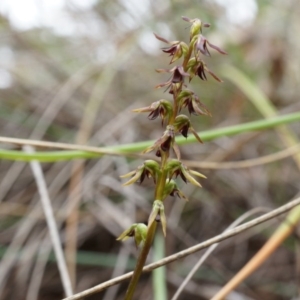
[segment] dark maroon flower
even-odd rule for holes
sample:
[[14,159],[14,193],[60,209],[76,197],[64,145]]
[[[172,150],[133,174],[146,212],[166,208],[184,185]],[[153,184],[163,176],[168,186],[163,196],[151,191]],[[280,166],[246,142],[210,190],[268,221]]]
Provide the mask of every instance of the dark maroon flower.
[[199,76],[199,78],[206,81],[207,79],[205,71],[207,71],[213,78],[219,82],[223,82],[218,76],[214,74],[211,70],[207,68],[206,64],[201,60],[191,68],[191,73],[192,73],[190,81],[193,77],[193,75],[195,75]]
[[179,115],[175,118],[174,127],[174,128],[176,132],[180,132],[183,136],[187,138],[188,136],[188,132],[191,131],[197,140],[201,143],[203,143],[203,142],[197,133],[191,125],[189,118],[185,115]]
[[156,71],[160,73],[166,73],[164,72],[173,73],[171,77],[168,81],[163,83],[156,86],[156,88],[166,87],[170,88],[173,84],[182,83],[184,82],[184,77],[189,77],[190,75],[189,73],[185,72],[182,66],[176,66],[171,69],[157,69]]
[[211,116],[211,114],[210,112],[204,104],[199,100],[198,96],[194,95],[193,97],[185,99],[183,103],[183,106],[188,108],[188,110],[190,114],[199,115],[204,115]]
[[205,69],[204,64],[205,63],[201,62],[198,64],[198,68],[197,66],[195,74],[199,76],[201,79],[206,81],[207,79],[205,72]]
[[204,104],[200,101],[198,96],[192,91],[188,89],[183,89],[180,93],[177,98],[179,104],[179,108],[180,110],[183,108],[187,107],[190,114],[199,115],[204,115],[211,116],[210,112]]
[[174,126],[170,125],[168,125],[163,135],[151,146],[147,148],[143,151],[143,153],[147,153],[156,150],[156,156],[161,157],[161,151],[166,152],[173,148],[174,151],[177,157],[180,158],[180,153],[178,147],[175,142],[175,135]]
[[162,48],[162,51],[169,54],[172,58],[170,62],[170,64],[181,58],[183,54],[184,54],[188,51],[188,47],[186,44],[186,43],[179,41],[169,41],[165,39],[154,33],[155,37],[159,40],[170,45],[170,46]]
[[208,45],[212,48],[214,49],[220,53],[226,55],[224,54],[228,54],[220,48],[210,43],[204,36],[200,34],[195,44],[195,50],[196,52],[199,51],[203,54],[207,56],[211,56],[207,46]]
[[124,175],[120,176],[122,178],[126,178],[131,177],[131,179],[127,181],[127,182],[122,185],[126,186],[129,185],[135,182],[139,182],[141,184],[147,176],[147,178],[148,178],[152,177],[155,184],[159,171],[159,165],[156,161],[152,160],[146,160],[143,165],[139,166],[136,170],[130,172]]
[[172,105],[169,101],[162,99],[161,100],[154,102],[153,102],[150,106],[137,109],[134,109],[133,112],[150,112],[150,114],[148,116],[149,119],[152,120],[156,119],[159,115],[160,116],[162,120],[162,125],[166,118],[168,118],[172,115],[173,109]]

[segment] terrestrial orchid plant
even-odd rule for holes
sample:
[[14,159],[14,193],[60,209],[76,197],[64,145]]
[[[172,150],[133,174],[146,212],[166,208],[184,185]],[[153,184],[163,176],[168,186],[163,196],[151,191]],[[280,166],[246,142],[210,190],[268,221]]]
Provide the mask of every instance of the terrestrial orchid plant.
[[177,65],[170,69],[158,69],[157,72],[162,73],[170,73],[171,77],[167,81],[156,86],[156,88],[165,88],[173,99],[171,101],[164,99],[159,100],[146,107],[135,109],[134,112],[144,112],[149,113],[148,118],[152,121],[160,116],[162,125],[167,124],[161,137],[157,139],[155,143],[143,151],[144,154],[155,150],[156,156],[160,158],[160,163],[154,160],[147,160],[135,170],[127,174],[122,176],[122,178],[131,178],[123,185],[126,186],[137,182],[142,183],[145,177],[152,178],[155,185],[155,189],[153,207],[148,219],[148,225],[141,223],[137,223],[133,224],[119,236],[117,240],[125,240],[130,237],[134,238],[136,246],[140,248],[140,252],[134,272],[126,293],[125,300],[131,300],[132,298],[155,235],[157,224],[160,222],[164,236],[166,236],[167,224],[164,207],[164,202],[167,196],[177,196],[185,200],[189,200],[187,198],[178,187],[175,180],[178,176],[186,183],[191,183],[201,188],[201,184],[193,177],[206,178],[204,175],[196,171],[188,169],[181,161],[180,151],[175,139],[176,134],[180,134],[187,138],[189,133],[192,133],[199,142],[202,143],[201,139],[194,129],[188,116],[180,113],[185,107],[190,114],[201,116],[212,116],[208,109],[200,100],[200,99],[191,89],[187,88],[185,81],[191,82],[191,80],[198,76],[202,81],[207,81],[207,73],[219,82],[223,81],[209,69],[203,59],[203,56],[211,56],[209,49],[213,49],[222,54],[226,54],[226,52],[209,42],[202,34],[202,28],[211,26],[198,19],[190,19],[186,17],[182,17],[183,20],[191,24],[190,31],[190,40],[188,44],[182,41],[169,41],[155,34],[155,38],[168,45],[161,50],[168,54],[171,58],[170,64],[177,62],[183,57],[182,63]]

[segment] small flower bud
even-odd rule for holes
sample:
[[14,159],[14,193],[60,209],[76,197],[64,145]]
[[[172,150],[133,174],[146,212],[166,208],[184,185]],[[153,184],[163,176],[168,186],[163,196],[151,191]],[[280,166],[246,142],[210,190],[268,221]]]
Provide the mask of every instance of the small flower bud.
[[165,187],[163,199],[165,199],[168,195],[172,196],[176,196],[176,195],[180,198],[185,200],[188,201],[188,198],[181,192],[177,186],[176,182],[173,180],[167,180]]
[[187,138],[188,134],[188,131],[190,127],[191,126],[190,121],[188,117],[184,115],[178,115],[175,119],[174,126],[175,130],[179,132],[185,137]]
[[187,44],[183,42],[180,42],[180,44],[182,51],[183,55],[186,56],[188,52],[189,48]]
[[182,19],[188,22],[192,23],[190,30],[190,40],[192,40],[194,36],[198,35],[202,30],[202,24],[201,20],[196,18],[194,19],[190,19],[187,17],[182,17]]
[[139,246],[143,246],[144,243],[146,239],[148,229],[146,225],[142,223],[134,223],[136,224],[132,224],[132,226],[123,232],[117,239],[118,240],[124,241],[128,239],[130,237],[134,237],[135,242],[137,249]]
[[192,38],[200,33],[202,29],[201,26],[201,20],[199,19],[194,19],[193,23],[190,29],[190,40],[192,40]]
[[197,133],[191,125],[190,121],[188,117],[184,115],[179,115],[175,118],[174,127],[176,131],[181,133],[183,136],[187,138],[188,136],[188,131],[190,130],[198,141],[201,143],[203,143],[201,139]]
[[176,186],[176,182],[173,180],[171,180],[167,179],[165,185],[164,189],[164,193],[162,199],[163,200],[172,193],[172,192]]

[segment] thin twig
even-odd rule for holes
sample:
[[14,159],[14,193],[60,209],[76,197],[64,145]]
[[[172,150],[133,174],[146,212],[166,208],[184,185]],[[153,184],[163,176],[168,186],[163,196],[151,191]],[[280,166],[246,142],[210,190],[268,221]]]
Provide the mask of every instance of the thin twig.
[[[33,174],[35,178],[39,193],[41,198],[41,202],[43,207],[49,231],[57,261],[60,274],[65,293],[68,297],[73,294],[69,275],[67,271],[66,263],[64,258],[62,249],[59,237],[59,234],[55,220],[53,211],[47,189],[42,170],[40,164],[36,161],[31,161],[30,164]],[[34,153],[34,149],[29,146],[24,146],[23,150],[28,153]]]
[[5,143],[7,143],[19,145],[28,145],[36,147],[47,148],[59,149],[68,150],[78,150],[95,153],[100,154],[109,154],[118,155],[122,154],[117,151],[106,148],[100,147],[89,146],[83,145],[54,142],[36,140],[28,139],[13,138],[7,137],[0,137],[0,142]]
[[296,154],[300,151],[300,143],[295,145],[274,153],[257,158],[239,161],[225,162],[201,162],[188,160],[183,162],[186,166],[191,167],[198,167],[204,169],[233,169],[248,168],[262,165],[270,163],[287,158]]
[[267,241],[264,245],[248,262],[239,272],[235,274],[231,280],[226,283],[214,296],[211,300],[221,300],[225,299],[227,295],[243,281],[249,276],[258,268],[263,264],[266,259],[270,257],[275,250],[282,244],[285,239],[293,233],[296,226],[299,222],[300,216],[300,210],[298,206],[292,210],[269,239]]
[[[296,206],[300,204],[300,197],[282,206],[253,220],[246,223],[228,231],[203,242],[172,255],[165,258],[156,262],[152,263],[148,265],[143,268],[143,272],[149,272],[156,268],[157,268],[172,262],[187,256],[200,250],[208,247],[214,244],[222,241],[228,238],[236,235],[246,230],[259,224],[275,217],[288,211]],[[123,275],[110,280],[96,286],[74,295],[70,297],[65,298],[64,300],[73,300],[82,299],[82,298],[101,291],[111,286],[119,283],[130,278],[134,272],[130,272]]]
[[[181,293],[184,289],[193,276],[208,257],[217,247],[220,244],[218,243],[215,244],[210,246],[207,250],[192,269],[181,284],[174,295],[171,300],[177,300]],[[246,219],[255,214],[267,211],[271,210],[270,209],[264,208],[259,208],[259,207],[251,210],[247,212],[242,215],[231,224],[224,232],[227,232],[241,223]]]
[[37,254],[37,257],[35,265],[33,269],[28,287],[26,298],[26,300],[37,300],[44,273],[45,268],[47,263],[47,259],[44,258],[49,256],[52,249],[51,245],[49,245],[49,236],[47,233],[46,236],[43,240],[41,244],[40,248]]

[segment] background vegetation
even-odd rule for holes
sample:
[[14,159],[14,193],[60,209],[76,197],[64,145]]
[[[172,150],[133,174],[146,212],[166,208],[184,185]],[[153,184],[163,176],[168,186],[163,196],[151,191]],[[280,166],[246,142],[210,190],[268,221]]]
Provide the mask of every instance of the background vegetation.
[[[162,90],[155,90],[154,86],[163,81],[163,76],[155,73],[154,68],[168,68],[168,60],[159,49],[162,45],[153,36],[152,31],[170,40],[185,40],[188,34],[181,16],[198,17],[212,25],[205,33],[209,40],[229,53],[227,57],[216,55],[209,62],[209,67],[225,81],[222,85],[210,79],[205,85],[196,80],[193,86],[214,116],[193,119],[194,128],[200,131],[253,121],[267,117],[263,101],[253,102],[257,98],[256,89],[260,90],[267,96],[276,113],[283,114],[299,111],[300,77],[300,45],[298,36],[300,4],[298,0],[280,1],[251,0],[235,1],[226,0],[206,1],[54,1],[49,7],[49,1],[6,1],[0,4],[0,136],[100,146],[111,146],[157,138],[162,134],[159,121],[149,122],[145,116],[131,113],[132,108],[145,106],[166,96]],[[133,268],[136,252],[134,244],[116,242],[116,237],[134,221],[145,222],[149,213],[153,191],[150,180],[146,186],[122,187],[119,176],[136,168],[141,163],[138,159],[108,156],[97,159],[43,163],[42,166],[63,244],[71,259],[76,253],[76,268],[69,262],[75,291],[81,291]],[[200,169],[208,178],[199,190],[189,184],[182,187],[190,201],[186,203],[179,199],[171,198],[165,202],[169,228],[163,256],[174,253],[220,233],[243,213],[257,207],[275,208],[287,202],[297,194],[300,188],[299,169],[292,157],[269,164],[239,169]],[[0,256],[0,299],[59,299],[63,297],[63,291],[35,181],[28,162],[0,160]],[[265,242],[283,218],[278,218],[221,243],[186,287],[180,299],[209,299],[250,259]],[[261,268],[236,290],[235,299],[294,299],[298,296],[299,264],[299,241],[296,231]],[[275,129],[220,138],[202,145],[196,143],[181,147],[183,159],[200,162],[220,162],[244,160],[260,157],[282,150],[287,146]],[[197,253],[167,266],[167,290],[169,299],[202,253]],[[153,299],[152,276],[144,274],[138,286],[137,299]],[[125,283],[88,299],[122,299],[126,288]],[[300,135],[299,122],[289,126],[296,137]],[[1,149],[20,149],[9,144],[1,143]],[[243,75],[252,83],[248,91]]]

